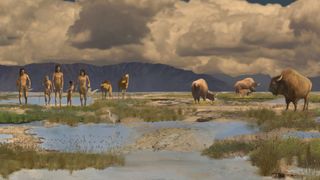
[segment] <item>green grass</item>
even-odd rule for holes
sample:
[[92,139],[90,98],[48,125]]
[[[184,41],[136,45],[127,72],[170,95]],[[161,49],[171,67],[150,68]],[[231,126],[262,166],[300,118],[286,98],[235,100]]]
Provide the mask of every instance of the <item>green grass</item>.
[[253,125],[257,126],[263,131],[270,131],[275,129],[284,128],[291,128],[299,130],[320,130],[320,126],[315,120],[316,117],[319,116],[320,112],[319,110],[299,111],[296,112],[292,111],[282,111],[280,115],[270,109],[262,108],[260,109],[252,109],[244,111],[224,112],[225,116],[238,117],[247,121]]
[[249,154],[251,162],[255,166],[259,167],[259,173],[264,176],[267,176],[273,173],[280,173],[280,161],[284,161],[288,165],[292,165],[295,159],[297,159],[297,166],[300,167],[305,168],[310,171],[315,170],[320,168],[320,139],[315,139],[308,141],[304,141],[300,139],[292,138],[287,139],[276,139],[259,141],[249,142],[240,142],[232,140],[226,141],[220,141],[216,142],[211,146],[203,151],[203,154],[212,158],[220,158],[225,157],[236,152],[240,152]]
[[271,93],[267,93],[257,92],[252,93],[248,96],[244,96],[242,97],[238,94],[231,92],[227,93],[219,93],[216,95],[217,99],[219,99],[229,101],[247,102],[261,102],[263,101],[276,99],[277,97],[272,95]]
[[320,94],[310,93],[309,97],[309,101],[313,103],[320,103]]
[[159,106],[147,105],[145,104],[149,101],[146,100],[128,99],[124,100],[118,100],[102,101],[98,101],[99,106],[102,106],[109,107],[113,113],[119,116],[120,120],[129,117],[139,118],[142,119],[147,122],[163,121],[182,120],[184,116],[183,117],[183,112],[181,108],[177,108],[165,106]]
[[111,166],[120,166],[124,165],[124,159],[122,156],[108,153],[104,154],[73,153],[51,152],[38,152],[31,150],[26,150],[20,147],[10,147],[7,145],[0,145],[0,161],[4,163],[0,163],[0,173],[5,179],[11,174],[22,169],[37,169],[60,170],[68,170],[71,172],[77,170],[82,170],[87,168],[104,169]]
[[7,100],[13,98],[17,98],[18,95],[12,94],[0,94],[0,100]]
[[[191,110],[190,108],[185,108],[179,107],[155,106],[148,104],[148,100],[133,99],[129,99],[123,100],[115,99],[113,100],[98,100],[94,103],[86,107],[74,107],[50,108],[46,108],[41,106],[33,105],[22,106],[21,108],[25,110],[25,114],[18,114],[13,112],[7,111],[0,111],[0,123],[13,123],[15,124],[24,123],[41,120],[47,120],[53,123],[60,123],[72,125],[76,125],[78,123],[95,123],[110,122],[109,118],[108,109],[113,113],[119,116],[120,120],[129,117],[139,118],[144,120],[148,122],[161,121],[182,120],[184,118],[185,112]],[[1,106],[4,107],[15,107],[13,106]]]
[[218,159],[229,156],[236,153],[246,154],[252,150],[253,150],[255,146],[253,143],[249,142],[241,142],[229,140],[220,140],[222,141],[217,141],[211,146],[207,149],[205,149],[202,153],[202,155],[204,155],[208,156],[212,158]]

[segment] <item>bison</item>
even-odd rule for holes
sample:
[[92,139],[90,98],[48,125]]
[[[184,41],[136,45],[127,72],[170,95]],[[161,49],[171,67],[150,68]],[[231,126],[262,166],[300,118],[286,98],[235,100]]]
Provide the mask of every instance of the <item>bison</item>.
[[234,86],[235,90],[236,93],[242,95],[240,96],[249,95],[251,93],[256,91],[255,88],[260,85],[259,84],[255,82],[253,78],[246,78],[242,80],[236,82]]
[[215,97],[213,92],[209,91],[207,83],[204,79],[199,79],[195,81],[194,80],[191,87],[192,95],[194,99],[194,101],[199,103],[200,102],[200,98],[203,98],[204,102],[207,99],[214,101]]
[[272,78],[270,83],[269,90],[274,95],[278,95],[280,94],[284,96],[286,101],[286,109],[287,111],[291,102],[294,104],[295,112],[297,109],[297,104],[299,100],[303,98],[304,100],[304,105],[303,110],[308,110],[309,101],[308,97],[310,92],[312,88],[312,84],[310,80],[293,69],[290,68],[283,70],[281,74],[277,76]]

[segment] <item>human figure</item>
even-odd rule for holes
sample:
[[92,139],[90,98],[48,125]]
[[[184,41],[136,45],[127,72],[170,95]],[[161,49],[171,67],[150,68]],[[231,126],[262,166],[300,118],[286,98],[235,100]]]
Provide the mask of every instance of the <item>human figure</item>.
[[104,82],[100,84],[100,88],[102,93],[102,98],[106,99],[107,97],[107,92],[110,98],[112,97],[112,87],[111,83],[107,80],[104,80],[106,81],[102,81]]
[[19,91],[19,104],[22,104],[21,99],[22,95],[24,96],[25,100],[25,104],[27,104],[28,98],[28,91],[31,87],[31,81],[27,73],[26,73],[24,68],[21,68],[19,72],[19,76],[17,80],[17,87]]
[[69,87],[67,91],[67,106],[72,106],[72,95],[74,91],[74,86],[73,81],[69,81]]
[[52,83],[49,79],[49,76],[45,76],[43,83],[44,89],[45,105],[47,105],[45,106],[50,105],[51,99],[51,93],[53,89]]
[[59,105],[61,108],[62,91],[63,93],[64,78],[63,73],[61,71],[61,65],[56,65],[55,68],[55,72],[53,74],[53,82],[54,84],[53,88],[55,93],[55,106],[57,106],[57,95],[59,95]]
[[[86,106],[87,98],[87,92],[89,87],[90,89],[90,82],[89,78],[84,69],[81,69],[78,78],[79,92],[80,96],[81,106]],[[84,99],[84,103],[83,101]]]
[[126,75],[122,76],[118,83],[119,92],[119,94],[121,90],[123,100],[125,97],[126,92],[128,88],[129,82],[129,74],[124,74]]

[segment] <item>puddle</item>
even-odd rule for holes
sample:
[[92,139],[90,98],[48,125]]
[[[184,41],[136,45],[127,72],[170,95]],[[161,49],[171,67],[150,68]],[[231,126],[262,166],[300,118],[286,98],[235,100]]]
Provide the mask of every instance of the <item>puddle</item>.
[[[28,99],[28,104],[35,105],[44,105],[45,103],[44,97],[42,96],[30,96]],[[19,102],[18,98],[11,98],[9,99],[4,99],[0,100],[0,104],[19,104]],[[81,105],[80,98],[78,97],[73,97],[72,100],[73,105],[75,106],[79,106]],[[93,99],[90,97],[88,97],[87,100],[87,105],[91,104],[93,103]],[[62,100],[62,104],[65,105],[67,104],[67,100],[66,97],[63,97]],[[52,106],[54,106],[54,96],[52,96],[51,103]],[[24,104],[24,100],[22,97],[22,101]]]
[[66,152],[98,152],[98,153],[112,150],[120,147],[131,142],[132,142],[135,131],[122,125],[96,124],[84,124],[76,127],[72,127],[67,125],[60,125],[48,128],[41,126],[31,128],[28,132],[40,138],[42,142],[41,147],[48,150],[54,150]]
[[97,170],[92,168],[83,170],[70,172],[65,170],[50,171],[45,169],[39,170],[40,169],[29,170],[25,169],[11,174],[9,178],[13,180],[18,179],[32,180],[35,179],[45,179],[49,180],[53,179],[68,180],[77,180],[94,179],[99,180],[128,179],[151,180],[149,179],[158,180],[184,180],[213,179],[217,180],[232,179],[247,179],[249,180],[262,179],[257,173],[257,168],[250,165],[251,163],[242,158],[229,159],[215,160],[202,156],[198,153],[163,152],[157,152],[141,151],[129,154],[125,158],[125,165],[122,167],[110,167],[103,170]]
[[10,139],[14,137],[10,134],[0,134],[0,143],[5,143]]
[[85,152],[102,152],[116,149],[132,143],[144,134],[152,132],[162,128],[182,128],[189,129],[195,133],[198,138],[197,139],[202,143],[209,146],[216,139],[221,139],[237,135],[250,134],[257,132],[259,130],[249,127],[245,122],[215,122],[193,123],[178,121],[166,121],[164,122],[160,122],[148,123],[144,122],[140,123],[134,123],[129,126],[120,124],[112,125],[114,124],[82,124],[76,127],[72,127],[67,125],[60,125],[48,128],[43,126],[39,123],[35,123],[28,132],[40,138],[42,142],[41,147],[48,150],[55,150],[67,152],[74,152],[78,151]]
[[297,131],[293,131],[295,132],[290,132],[284,135],[284,138],[291,138],[289,137],[298,138],[304,139],[313,138],[320,138],[320,132],[311,132]]
[[227,138],[229,137],[248,134],[253,134],[259,131],[258,128],[250,127],[247,123],[239,121],[229,121],[225,122],[213,121],[200,123],[177,121],[162,121],[164,122],[144,123],[135,123],[136,128],[138,133],[149,133],[156,130],[163,128],[181,128],[190,129],[198,136],[198,140],[207,145],[211,145],[214,140]]

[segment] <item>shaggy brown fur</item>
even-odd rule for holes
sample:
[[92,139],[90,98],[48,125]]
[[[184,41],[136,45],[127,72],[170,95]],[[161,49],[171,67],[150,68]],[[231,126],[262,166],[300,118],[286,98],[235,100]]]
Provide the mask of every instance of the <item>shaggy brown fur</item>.
[[300,99],[304,99],[304,105],[303,110],[307,110],[308,108],[309,101],[308,97],[310,92],[312,88],[312,84],[310,80],[293,69],[290,68],[283,71],[282,72],[279,76],[273,77],[270,83],[269,90],[271,92],[275,95],[279,94],[284,95],[286,102],[286,110],[288,110],[289,105],[291,102],[294,104],[295,112],[297,108],[297,104]]
[[191,87],[192,95],[194,99],[194,101],[199,103],[201,98],[205,101],[207,99],[211,99],[209,100],[214,101],[214,94],[208,90],[208,86],[206,81],[203,79],[199,79],[195,81],[194,80]]
[[234,86],[235,90],[236,93],[242,95],[240,96],[248,95],[253,92],[255,92],[255,89],[258,85],[254,80],[253,78],[246,78],[242,80],[236,82]]

